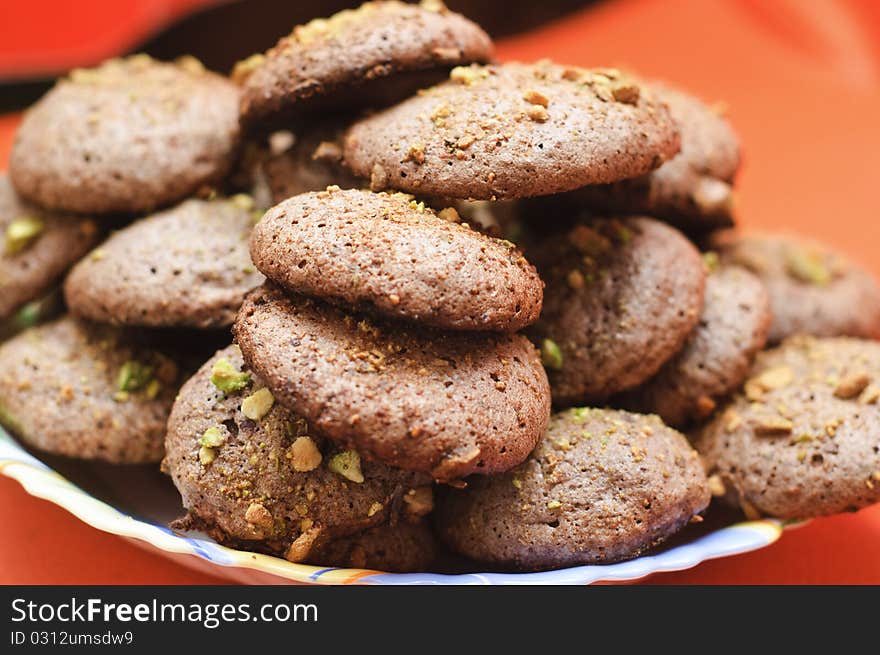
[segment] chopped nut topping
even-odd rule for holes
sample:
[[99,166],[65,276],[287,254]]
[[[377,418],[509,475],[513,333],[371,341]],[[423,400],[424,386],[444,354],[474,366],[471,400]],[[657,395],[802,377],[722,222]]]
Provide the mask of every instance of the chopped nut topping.
[[199,451],[198,456],[200,462],[203,466],[207,466],[213,462],[216,456],[216,451],[212,448],[206,446],[202,446]]
[[290,545],[286,551],[284,556],[286,560],[296,563],[301,562],[308,558],[316,544],[318,543],[322,535],[322,531],[320,527],[311,527],[298,536]]
[[382,166],[377,163],[372,168],[370,180],[370,187],[372,191],[381,191],[387,188],[388,184],[388,177],[387,173]]
[[371,503],[371,505],[366,516],[371,517],[384,509],[384,504],[377,502]]
[[787,271],[791,277],[803,282],[818,285],[828,285],[832,279],[832,273],[826,265],[822,253],[804,248],[793,248],[787,253],[786,264]]
[[251,503],[248,507],[245,514],[245,520],[253,526],[264,529],[271,529],[274,522],[271,513],[261,503]]
[[863,391],[859,397],[858,402],[861,404],[876,404],[880,398],[880,386],[871,384]]
[[211,381],[214,386],[226,393],[238,391],[250,384],[251,374],[236,370],[228,360],[224,358],[219,360],[213,365],[211,373]]
[[461,222],[461,217],[458,212],[454,207],[447,207],[438,212],[438,216],[444,220],[453,223],[457,223]]
[[32,244],[35,239],[43,232],[45,225],[41,219],[33,217],[21,217],[14,220],[8,225],[5,235],[5,244],[4,253],[10,256],[19,254]]
[[242,193],[233,195],[230,199],[230,202],[236,207],[245,211],[251,211],[255,206],[254,199],[250,195]]
[[563,365],[563,354],[558,344],[550,338],[544,338],[541,344],[541,360],[543,365],[547,368],[554,370],[560,370]]
[[547,121],[550,117],[549,113],[545,107],[540,105],[531,105],[526,112],[527,116],[533,121],[542,123]]
[[475,66],[457,66],[450,71],[450,80],[462,84],[470,86],[489,76],[486,69]]
[[312,154],[310,159],[317,161],[337,162],[341,160],[343,155],[341,147],[338,143],[331,141],[322,141],[317,147]]
[[697,399],[695,408],[698,417],[703,418],[707,417],[716,409],[716,401],[708,395],[702,395]]
[[419,141],[410,145],[409,149],[403,161],[412,161],[419,165],[425,162],[425,145]]
[[195,57],[189,54],[178,57],[175,61],[176,65],[187,72],[198,75],[205,72],[205,68],[201,61],[200,61]]
[[527,102],[533,105],[539,105],[545,108],[549,107],[549,98],[544,94],[534,89],[530,89],[525,92],[523,99]]
[[867,373],[862,371],[849,374],[839,381],[834,391],[834,396],[840,399],[851,399],[861,394],[868,386],[871,382],[871,376]]
[[766,436],[790,434],[793,428],[793,422],[781,416],[765,416],[755,417],[750,421],[756,434]]
[[258,68],[265,62],[265,56],[261,54],[254,54],[238,62],[234,65],[230,78],[236,83],[241,84]]
[[213,448],[222,446],[227,441],[227,435],[223,428],[219,426],[214,426],[206,430],[200,438],[199,444],[206,447]]
[[421,0],[419,4],[424,9],[431,12],[438,13],[446,13],[448,10],[442,0]]
[[744,514],[747,519],[752,521],[761,519],[761,514],[759,510],[750,502],[744,498],[741,498],[739,502],[741,508]]
[[568,274],[566,278],[568,284],[570,288],[575,289],[582,289],[585,285],[585,280],[583,275],[578,269],[572,269]]
[[552,500],[554,501],[549,501],[547,504],[547,508],[552,510],[561,508],[562,504],[561,502],[557,500]]
[[406,511],[413,516],[423,516],[429,514],[434,508],[433,489],[430,485],[425,485],[408,491],[402,498],[406,504]]
[[781,365],[769,369],[750,379],[746,382],[744,387],[746,395],[749,399],[755,401],[761,399],[766,392],[784,387],[791,383],[794,378],[794,373],[790,367],[786,365]]
[[361,463],[359,454],[353,450],[338,453],[332,456],[329,460],[327,466],[329,470],[355,483],[364,483],[364,477],[361,470]]
[[141,362],[134,360],[129,360],[122,365],[118,374],[116,385],[118,391],[127,392],[133,392],[141,390],[149,384],[153,376],[153,367],[147,365]]
[[708,484],[711,495],[715,497],[723,497],[726,493],[726,488],[720,476],[716,474],[708,477]]
[[255,421],[261,420],[271,409],[275,401],[274,397],[270,391],[266,388],[261,388],[243,400],[241,408],[243,414],[248,418]]
[[637,104],[640,96],[640,90],[638,86],[634,84],[620,84],[613,87],[611,91],[614,100],[621,103],[634,105]]
[[320,451],[314,441],[309,436],[299,436],[288,449],[286,455],[293,469],[299,472],[305,472],[314,470],[321,464],[322,456]]
[[704,267],[707,273],[713,273],[718,271],[720,267],[720,259],[717,252],[709,251],[702,254]]

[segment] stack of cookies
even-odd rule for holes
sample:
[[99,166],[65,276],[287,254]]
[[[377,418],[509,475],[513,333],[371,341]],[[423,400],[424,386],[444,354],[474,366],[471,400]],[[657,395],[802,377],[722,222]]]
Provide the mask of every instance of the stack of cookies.
[[753,517],[801,518],[856,509],[880,500],[880,293],[872,276],[820,245],[791,237],[734,232],[733,183],[740,161],[738,138],[718,109],[668,85],[612,69],[586,69],[552,62],[494,64],[492,41],[479,26],[432,0],[417,4],[375,2],[297,27],[274,47],[240,63],[228,78],[207,71],[191,57],[167,64],[139,55],[72,72],[27,113],[14,145],[9,176],[0,181],[2,319],[50,292],[62,277],[67,315],[26,329],[0,346],[0,421],[26,443],[45,452],[123,464],[160,462],[180,492],[186,513],[173,527],[206,532],[223,544],[313,564],[410,571],[452,567],[445,548],[473,561],[456,567],[536,570],[633,558],[703,516],[713,496]]

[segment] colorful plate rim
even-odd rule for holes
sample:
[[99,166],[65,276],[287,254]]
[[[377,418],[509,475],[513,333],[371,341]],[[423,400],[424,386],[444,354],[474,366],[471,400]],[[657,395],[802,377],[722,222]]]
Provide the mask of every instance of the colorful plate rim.
[[253,580],[307,584],[581,584],[634,581],[656,573],[689,569],[706,560],[730,556],[763,548],[775,542],[783,531],[783,524],[774,520],[749,521],[728,526],[702,536],[692,542],[627,561],[605,565],[588,565],[537,573],[396,574],[360,569],[327,568],[291,563],[279,558],[223,547],[209,540],[180,535],[163,526],[133,517],[90,495],[22,448],[10,435],[0,428],[0,473],[19,482],[30,495],[47,500],[69,512],[85,523],[101,531],[121,536],[172,555],[184,563],[209,573],[213,565],[239,571],[212,571],[216,574],[247,582]]

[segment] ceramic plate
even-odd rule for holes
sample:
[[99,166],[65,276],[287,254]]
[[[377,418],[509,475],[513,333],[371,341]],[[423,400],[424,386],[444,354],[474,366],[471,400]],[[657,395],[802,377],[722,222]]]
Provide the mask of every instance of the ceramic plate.
[[614,564],[581,566],[546,572],[521,574],[481,572],[454,574],[423,573],[396,574],[354,569],[326,568],[290,563],[282,559],[223,547],[208,538],[176,534],[165,526],[183,512],[178,494],[168,479],[153,466],[135,467],[76,461],[42,454],[30,454],[0,427],[0,473],[16,480],[32,495],[53,502],[99,530],[125,537],[143,547],[156,550],[190,567],[240,583],[369,584],[588,584],[596,582],[633,581],[654,573],[687,569],[709,559],[729,556],[762,548],[779,538],[783,528],[779,522],[769,520],[734,523],[723,513],[710,512],[706,525],[689,527],[662,550],[628,561]]

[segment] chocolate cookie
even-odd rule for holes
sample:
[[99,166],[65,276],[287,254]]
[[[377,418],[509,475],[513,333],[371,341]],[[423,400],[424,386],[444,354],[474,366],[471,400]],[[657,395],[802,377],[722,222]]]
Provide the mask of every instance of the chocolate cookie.
[[646,175],[608,185],[591,185],[573,192],[563,201],[607,212],[644,213],[664,219],[684,229],[704,230],[732,225],[733,194],[732,184],[740,163],[739,141],[731,126],[716,108],[707,106],[695,97],[660,83],[650,83],[649,87],[656,97],[667,104],[671,115],[678,125],[681,136],[681,152],[659,168]]
[[788,338],[782,345],[759,355],[743,390],[699,433],[696,443],[711,477],[713,492],[740,506],[751,519],[763,514],[786,519],[817,516],[855,510],[880,501],[880,358],[880,344],[868,340],[800,336]]
[[109,60],[96,69],[75,69],[26,113],[12,149],[9,172],[19,194],[47,209],[92,213],[135,212],[148,211],[186,197],[204,185],[218,182],[232,166],[239,135],[237,87],[226,79],[204,70],[196,60],[187,57],[174,64],[155,61],[145,55]]
[[712,236],[710,247],[717,249],[721,261],[745,267],[760,277],[768,289],[773,317],[768,339],[776,344],[788,336],[801,333],[819,336],[845,336],[880,338],[880,287],[869,273],[826,246],[800,237],[764,234],[740,235],[730,232],[723,232]]
[[323,566],[366,569],[400,573],[426,571],[430,568],[436,557],[436,549],[434,537],[429,527],[423,522],[412,523],[400,522],[395,525],[385,524],[355,535],[332,541],[321,547],[309,558],[308,563]]
[[92,247],[100,237],[99,227],[93,220],[47,213],[19,198],[13,189],[6,174],[0,174],[0,236],[3,240],[0,252],[0,320],[10,317],[18,308],[48,292],[69,267]]
[[386,110],[355,123],[347,133],[344,145],[344,161],[358,175],[370,178],[373,190],[392,188],[420,194],[458,198],[499,200],[552,194],[591,184],[607,183],[645,174],[676,154],[679,149],[679,132],[665,105],[646,88],[616,70],[585,70],[545,62],[531,65],[511,64],[454,68],[447,81]]
[[107,323],[147,326],[189,326],[203,328],[227,326],[231,324],[246,292],[264,281],[251,262],[247,243],[255,220],[248,196],[237,196],[229,200],[206,201],[191,199],[175,207],[145,218],[117,232],[73,268],[64,285],[65,297],[71,311],[84,318]]
[[704,306],[698,324],[679,353],[665,363],[655,376],[639,387],[625,394],[619,401],[622,405],[641,411],[659,414],[667,424],[676,426],[707,418],[714,410],[718,400],[739,387],[748,373],[755,355],[765,345],[771,317],[768,293],[758,278],[740,267],[726,266],[711,271],[706,282]]
[[176,528],[203,528],[221,543],[281,554],[294,563],[308,560],[321,545],[335,537],[351,534],[407,514],[420,515],[430,510],[430,479],[361,459],[356,452],[343,450],[319,437],[304,419],[278,404],[260,378],[245,368],[238,346],[230,346],[216,353],[181,389],[168,421],[163,467],[181,494],[188,515],[174,524]]
[[491,474],[519,464],[533,448],[546,427],[550,409],[549,387],[535,350],[525,337],[510,334],[438,332],[357,318],[332,307],[299,297],[286,297],[277,287],[267,284],[248,295],[233,329],[248,365],[264,379],[278,401],[305,417],[324,435],[370,458],[406,469],[431,473],[439,481],[451,481],[473,473]]
[[158,462],[162,456],[165,425],[176,391],[177,366],[173,360],[115,328],[84,323],[69,316],[56,321],[29,329],[0,345],[0,422],[29,445],[44,451],[76,458],[104,460],[115,463]]
[[405,194],[392,194],[328,187],[326,191],[295,196],[270,209],[255,227],[251,240],[251,256],[257,268],[272,280],[290,290],[338,304],[446,329],[515,331],[535,321],[540,313],[543,285],[535,270],[512,243],[486,236],[459,222],[455,209],[445,209],[439,214]]
[[312,112],[377,104],[390,104],[432,83],[455,65],[489,61],[493,52],[491,40],[481,28],[461,15],[451,12],[438,0],[433,0],[416,5],[392,1],[367,2],[355,10],[344,10],[326,19],[317,19],[298,27],[264,55],[255,55],[236,66],[233,77],[243,85],[241,112],[243,120],[250,124],[293,112]]
[[655,374],[663,364],[678,351],[698,321],[703,302],[705,272],[699,253],[680,233],[665,224],[646,218],[610,219],[581,219],[544,233],[525,248],[528,258],[533,261],[546,284],[542,315],[529,333],[540,347],[552,389],[554,404],[565,405],[602,401],[613,394],[637,386]]
[[296,135],[290,132],[277,132],[269,137],[269,152],[260,166],[275,204],[299,194],[314,191],[321,191],[332,185],[348,188],[367,187],[368,183],[350,174],[342,165],[341,128],[338,122],[313,124]]
[[529,458],[517,468],[497,476],[469,480],[468,488],[450,491],[439,498],[435,518],[439,536],[453,549],[472,558],[518,569],[537,570],[584,564],[606,563],[635,557],[680,529],[708,506],[710,494],[700,460],[683,435],[664,425],[657,417],[612,410],[580,408],[553,415],[547,434]]

